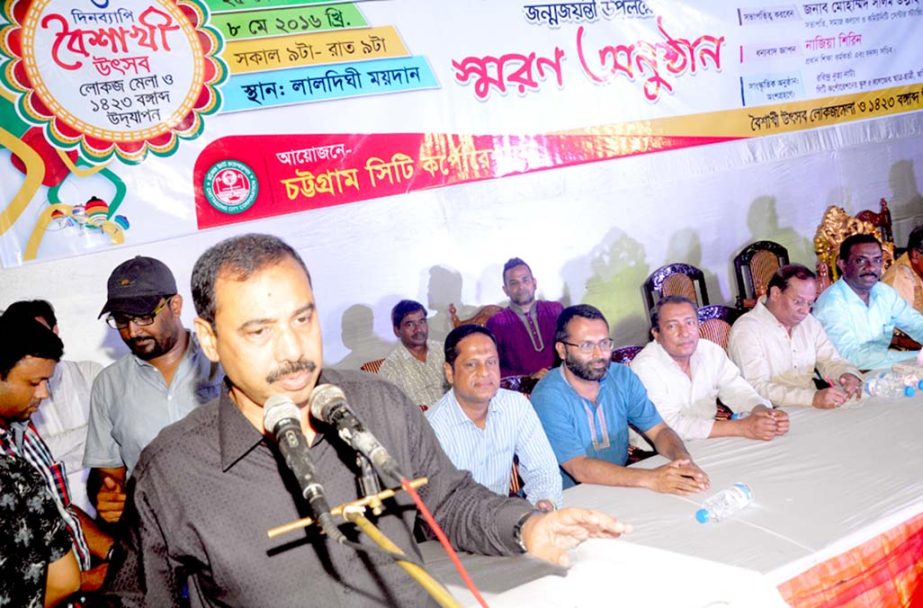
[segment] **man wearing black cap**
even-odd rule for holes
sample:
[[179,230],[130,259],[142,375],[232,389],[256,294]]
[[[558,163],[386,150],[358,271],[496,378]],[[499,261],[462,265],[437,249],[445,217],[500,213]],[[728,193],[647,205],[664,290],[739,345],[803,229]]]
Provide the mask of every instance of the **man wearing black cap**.
[[183,327],[181,320],[182,296],[178,294],[174,277],[165,264],[155,258],[136,256],[115,268],[108,280],[108,298],[100,314],[116,330],[131,352],[102,371],[93,385],[90,404],[91,409],[84,464],[92,468],[89,491],[100,517],[111,524],[119,520],[124,502],[124,481],[134,467],[142,450],[162,429],[218,395],[223,375],[219,366],[210,362],[201,352],[194,336]]

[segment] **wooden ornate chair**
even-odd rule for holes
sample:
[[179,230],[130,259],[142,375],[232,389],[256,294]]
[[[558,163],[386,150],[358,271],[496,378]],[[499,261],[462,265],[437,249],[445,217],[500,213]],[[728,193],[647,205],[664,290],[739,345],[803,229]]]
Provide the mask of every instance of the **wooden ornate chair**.
[[508,376],[500,378],[500,388],[515,391],[522,393],[528,397],[531,393],[538,381],[530,375],[520,375],[516,376]]
[[670,295],[684,295],[701,307],[708,304],[708,296],[703,273],[699,268],[683,263],[673,263],[657,269],[646,279],[642,287],[642,292],[649,315],[657,302],[663,297]]
[[[849,215],[841,206],[830,206],[826,211],[818,228],[814,240],[815,251],[817,256],[818,293],[838,279],[840,275],[836,262],[841,244],[847,237],[857,234],[872,234],[882,243],[883,269],[887,269],[894,260],[894,243],[884,238],[882,234],[882,230],[871,223]],[[886,202],[882,210],[887,211]]]
[[487,321],[493,316],[503,310],[502,306],[492,304],[481,307],[472,317],[465,319],[460,319],[457,314],[457,309],[453,303],[448,307],[453,328],[466,324],[473,324],[482,326],[486,326]]
[[643,348],[643,346],[633,345],[628,346],[624,346],[613,350],[611,356],[611,361],[617,363],[628,365]]
[[739,315],[741,311],[722,305],[709,305],[698,308],[699,329],[700,337],[711,341],[721,346],[725,351],[727,350],[729,334],[733,323]]
[[789,258],[787,250],[777,243],[770,241],[758,241],[747,246],[734,258],[734,265],[738,290],[737,303],[737,308],[743,310],[753,308],[759,298],[765,295],[768,289],[768,282],[776,271],[781,267],[789,263]]
[[384,360],[383,358],[374,360],[365,363],[360,366],[360,370],[371,373],[379,373],[382,364]]
[[880,212],[876,213],[870,210],[863,210],[856,215],[857,219],[867,222],[878,228],[881,235],[881,240],[894,243],[891,214],[886,199],[882,198],[880,201]]

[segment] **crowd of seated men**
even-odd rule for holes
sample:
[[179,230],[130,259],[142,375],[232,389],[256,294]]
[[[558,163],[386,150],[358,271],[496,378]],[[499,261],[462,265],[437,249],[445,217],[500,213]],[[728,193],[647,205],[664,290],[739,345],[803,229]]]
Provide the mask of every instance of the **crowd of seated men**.
[[[684,442],[728,435],[767,441],[783,437],[790,427],[786,409],[797,407],[836,408],[861,397],[861,371],[887,366],[917,354],[890,348],[894,328],[923,343],[923,226],[912,232],[906,251],[883,276],[882,246],[873,235],[856,235],[843,240],[836,263],[842,277],[817,297],[817,276],[806,267],[790,263],[775,271],[764,296],[732,325],[727,350],[700,337],[696,302],[681,296],[664,297],[651,312],[651,340],[628,366],[612,362],[614,342],[608,321],[598,309],[584,304],[569,306],[535,299],[537,282],[527,262],[515,257],[503,266],[502,285],[510,304],[485,324],[457,326],[442,343],[429,339],[426,308],[415,300],[401,300],[390,314],[398,344],[381,364],[380,375],[426,411],[426,418],[450,461],[496,494],[518,493],[540,511],[551,512],[564,506],[563,490],[579,483],[643,487],[660,492],[690,494],[709,488],[709,476],[693,461]],[[115,267],[108,280],[106,301],[100,313],[126,344],[130,352],[103,370],[98,364],[65,360],[53,307],[43,300],[7,303],[0,321],[0,488],[2,492],[3,554],[21,554],[24,577],[3,578],[0,594],[15,598],[12,605],[52,605],[82,596],[85,600],[102,587],[117,542],[133,469],[147,446],[161,430],[218,397],[224,382],[222,366],[203,352],[196,334],[181,325],[182,300],[170,269],[154,258],[138,256]],[[626,467],[632,429],[669,462],[652,470]],[[530,395],[500,388],[504,376],[529,376],[535,383]],[[735,414],[730,420],[716,417],[719,401]]]

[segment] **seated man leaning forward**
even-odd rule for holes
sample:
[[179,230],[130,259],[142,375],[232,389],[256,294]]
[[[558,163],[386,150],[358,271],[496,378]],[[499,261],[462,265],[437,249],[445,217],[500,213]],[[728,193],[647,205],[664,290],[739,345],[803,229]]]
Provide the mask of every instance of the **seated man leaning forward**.
[[840,354],[860,369],[875,369],[888,367],[894,363],[916,356],[917,352],[897,351],[889,348],[895,326],[918,342],[923,342],[923,316],[909,305],[893,288],[880,282],[883,258],[880,242],[873,235],[859,234],[846,238],[841,245],[837,261],[842,277],[822,293],[814,306],[813,314],[821,323]]
[[[784,412],[773,410],[770,402],[759,395],[743,377],[720,346],[708,340],[699,340],[699,326],[696,305],[684,296],[667,296],[658,303],[652,314],[652,332],[655,338],[632,361],[631,368],[641,380],[661,416],[684,439],[698,439],[727,436],[741,436],[753,439],[769,440],[788,431],[788,417]],[[715,420],[718,398],[735,413],[749,412],[749,416],[734,420]]]
[[428,326],[426,309],[420,303],[410,300],[402,300],[394,306],[391,314],[393,329],[400,342],[384,360],[379,371],[382,377],[395,384],[417,405],[431,405],[441,398],[444,392],[443,361],[442,345],[435,341],[428,340]]
[[489,329],[475,325],[463,325],[450,332],[445,341],[445,375],[452,387],[426,414],[442,447],[457,468],[471,472],[475,480],[498,494],[508,495],[513,457],[518,456],[524,494],[530,502],[545,511],[560,507],[562,502],[562,482],[556,459],[533,408],[526,397],[519,393],[499,388],[500,372],[496,341]]
[[[532,402],[562,469],[565,489],[580,482],[619,486],[641,486],[660,492],[687,494],[707,489],[709,485],[708,477],[692,460],[679,436],[662,421],[638,377],[625,365],[611,363],[612,342],[606,319],[597,308],[587,305],[576,305],[564,309],[557,322],[555,348],[563,363],[539,382],[532,394]],[[660,454],[671,461],[655,469],[627,468],[629,423],[646,436]]]
[[[841,356],[818,321],[809,313],[816,298],[816,277],[812,271],[800,264],[790,264],[778,269],[769,280],[767,295],[759,300],[753,310],[740,317],[733,325],[729,339],[729,355],[749,383],[764,397],[768,399],[777,407],[801,406],[827,409],[842,406],[849,398],[861,396],[862,389],[859,371]],[[816,368],[831,387],[818,390],[813,379]]]

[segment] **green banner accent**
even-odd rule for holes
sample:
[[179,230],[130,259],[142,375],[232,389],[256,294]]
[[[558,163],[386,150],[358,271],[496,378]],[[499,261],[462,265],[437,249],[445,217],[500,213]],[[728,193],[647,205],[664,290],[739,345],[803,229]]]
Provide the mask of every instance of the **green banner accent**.
[[203,0],[212,14],[233,11],[269,9],[285,7],[311,6],[329,2],[329,0]]
[[213,15],[209,21],[210,25],[218,29],[226,42],[250,39],[335,30],[345,28],[367,27],[367,22],[357,8],[352,4],[338,4],[314,7],[284,8]]

